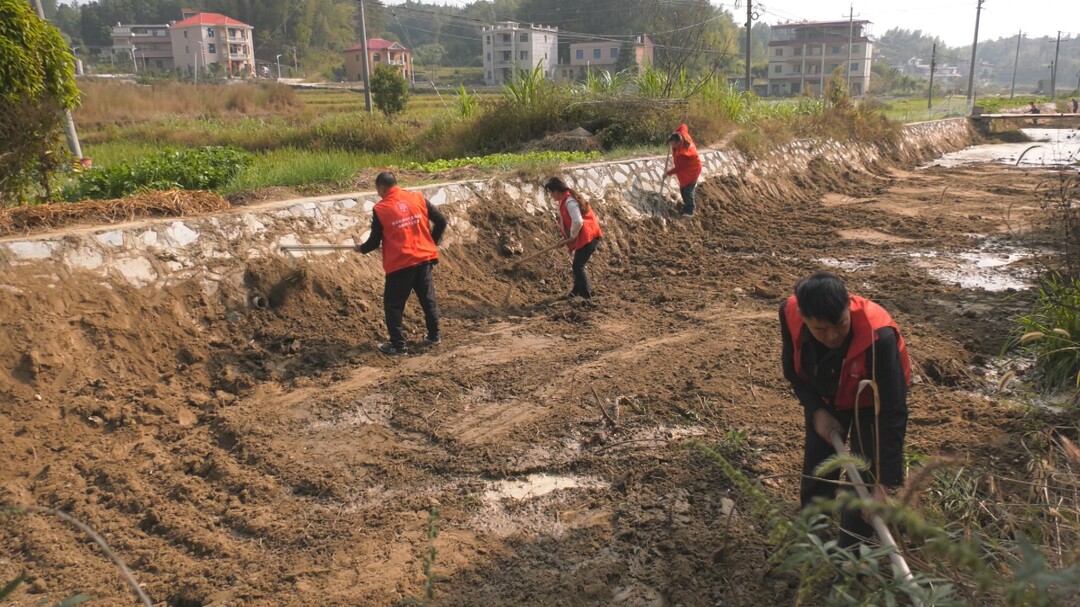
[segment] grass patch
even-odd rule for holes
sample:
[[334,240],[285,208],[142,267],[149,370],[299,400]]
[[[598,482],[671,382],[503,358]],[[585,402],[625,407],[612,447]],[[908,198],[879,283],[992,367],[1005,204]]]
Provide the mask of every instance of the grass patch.
[[337,150],[315,151],[288,148],[271,151],[256,156],[252,164],[236,175],[223,189],[224,195],[273,186],[302,186],[320,184],[345,184],[359,171],[366,168],[390,166],[401,161],[399,157],[387,154],[375,154]]
[[108,167],[123,162],[135,162],[143,158],[161,151],[161,146],[157,144],[148,142],[121,140],[115,140],[83,146],[83,154],[91,158],[95,167]]
[[599,160],[601,156],[598,152],[560,152],[547,151],[543,152],[531,152],[520,154],[493,154],[481,157],[467,157],[418,163],[414,162],[405,164],[402,168],[422,170],[429,173],[469,166],[482,169],[506,170],[532,164],[540,164],[548,166],[569,163],[581,163]]

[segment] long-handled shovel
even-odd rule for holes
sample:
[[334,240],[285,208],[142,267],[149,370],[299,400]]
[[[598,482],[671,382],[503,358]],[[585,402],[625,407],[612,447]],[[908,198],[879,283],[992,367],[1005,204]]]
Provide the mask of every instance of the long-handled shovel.
[[350,251],[355,250],[355,245],[282,245],[278,247],[280,252],[299,251]]
[[[889,556],[892,563],[901,574],[904,583],[914,590],[916,586],[910,569],[900,552],[896,543],[883,519],[877,514],[872,514],[870,522],[883,545],[892,548]],[[846,473],[853,484],[859,497],[866,502],[873,498],[867,489],[857,468],[848,462],[845,466]],[[839,433],[834,431],[830,435],[830,441],[834,449],[840,457],[844,458],[848,456],[848,452]],[[909,597],[915,607],[924,607],[922,602],[909,592]]]
[[[508,269],[514,269],[526,262],[541,256],[549,252],[567,244],[567,241],[563,240],[541,250],[513,262]],[[506,293],[503,299],[503,308],[507,310],[509,309],[510,296],[513,289],[514,283],[511,281],[508,285]]]
[[664,196],[668,177],[667,174],[672,157],[669,151],[665,158],[665,165],[664,170],[661,176],[661,186],[659,194],[658,208],[662,213],[662,208],[666,200]]

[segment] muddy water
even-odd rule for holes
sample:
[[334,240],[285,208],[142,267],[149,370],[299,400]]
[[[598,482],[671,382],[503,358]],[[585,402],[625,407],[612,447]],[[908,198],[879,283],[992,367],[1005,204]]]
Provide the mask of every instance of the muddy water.
[[945,155],[931,163],[927,166],[953,167],[988,162],[995,162],[1004,164],[1036,167],[1041,166],[1061,166],[1075,164],[1080,158],[1080,129],[1020,129],[1032,141],[1019,143],[977,145]]

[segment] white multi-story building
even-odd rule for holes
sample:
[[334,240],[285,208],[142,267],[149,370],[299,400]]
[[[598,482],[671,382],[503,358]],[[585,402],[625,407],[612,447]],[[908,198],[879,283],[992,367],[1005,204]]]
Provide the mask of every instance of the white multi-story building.
[[810,22],[782,24],[772,26],[768,52],[768,95],[773,96],[789,96],[801,94],[805,90],[819,95],[837,67],[847,79],[850,94],[857,96],[865,94],[869,88],[873,44],[868,33],[870,22],[865,20],[846,21]]
[[532,71],[539,64],[545,77],[554,79],[558,58],[558,28],[512,22],[504,22],[482,27],[484,62],[484,80],[487,85],[499,85],[511,80],[517,70]]
[[111,31],[111,35],[113,43],[112,52],[114,57],[122,56],[133,61],[137,71],[154,70],[172,70],[174,66],[173,54],[167,25],[142,25],[136,24],[126,25],[118,23]]
[[181,21],[169,25],[175,66],[189,73],[199,70],[204,73],[211,65],[220,64],[222,75],[230,77],[253,77],[255,64],[253,37],[253,27],[221,14],[213,13],[199,13],[187,16]]

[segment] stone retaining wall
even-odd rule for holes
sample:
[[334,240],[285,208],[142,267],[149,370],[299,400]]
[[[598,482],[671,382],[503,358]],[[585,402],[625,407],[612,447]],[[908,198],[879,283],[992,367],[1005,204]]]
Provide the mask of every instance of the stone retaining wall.
[[[75,272],[91,272],[106,281],[119,280],[139,288],[158,288],[184,281],[198,280],[206,294],[239,294],[246,261],[279,253],[278,246],[293,244],[353,244],[366,238],[376,194],[372,191],[296,200],[254,206],[206,216],[150,220],[116,225],[69,229],[35,236],[0,238],[0,268],[17,268],[58,284]],[[761,180],[806,171],[816,157],[859,173],[888,153],[877,145],[803,141],[790,143],[760,159],[751,160],[732,150],[702,152],[705,179],[718,176],[742,176]],[[630,218],[653,215],[656,211],[665,157],[657,157],[592,164],[567,169],[565,173],[573,187],[604,208],[618,204]],[[539,184],[490,180],[431,185],[419,188],[432,203],[444,208],[451,222],[449,240],[475,240],[477,231],[468,223],[464,209],[497,191],[530,213],[551,214],[554,208]],[[887,150],[905,157],[952,152],[969,144],[974,136],[967,119],[918,123],[906,126],[898,149]],[[674,193],[673,180],[668,183],[668,194]],[[312,256],[336,253],[304,253]]]

